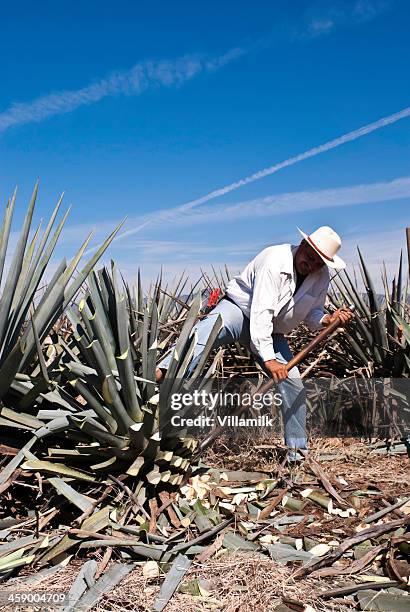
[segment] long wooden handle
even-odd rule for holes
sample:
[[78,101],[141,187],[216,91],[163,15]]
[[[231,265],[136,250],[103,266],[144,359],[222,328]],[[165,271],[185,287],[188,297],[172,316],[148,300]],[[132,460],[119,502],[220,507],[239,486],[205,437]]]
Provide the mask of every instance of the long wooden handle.
[[[289,371],[295,366],[302,362],[314,349],[325,341],[341,324],[341,322],[339,318],[326,327],[314,338],[309,343],[309,344],[293,357],[286,365],[287,372]],[[210,433],[200,444],[198,448],[198,454],[202,453],[223,431],[226,427],[219,426]],[[269,391],[273,387],[275,383],[273,379],[270,379],[263,385],[254,392],[263,395]],[[241,405],[234,411],[233,416],[239,416],[247,409]],[[353,312],[354,308],[354,304],[348,307]]]
[[[310,341],[308,345],[296,354],[285,366],[288,372],[293,368],[305,360],[307,356],[328,338],[341,324],[340,318],[338,319],[326,327],[314,338]],[[273,380],[268,380],[258,391],[258,393],[264,394],[271,389],[275,384]]]

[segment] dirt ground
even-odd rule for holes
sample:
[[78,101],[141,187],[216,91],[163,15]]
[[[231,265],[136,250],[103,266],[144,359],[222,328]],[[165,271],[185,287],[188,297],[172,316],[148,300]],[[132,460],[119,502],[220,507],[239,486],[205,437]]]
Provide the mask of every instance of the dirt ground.
[[[229,553],[225,549],[222,555],[216,555],[204,563],[193,563],[182,584],[186,591],[198,578],[204,591],[194,594],[177,592],[166,607],[168,612],[218,610],[228,612],[310,610],[302,606],[319,611],[343,611],[356,609],[356,601],[352,596],[341,599],[322,600],[320,594],[326,590],[352,583],[356,577],[346,575],[335,578],[315,578],[311,576],[298,581],[293,577],[297,568],[294,564],[282,565],[268,558],[254,557],[248,553]],[[321,439],[311,442],[311,454],[322,466],[330,480],[340,478],[355,489],[374,487],[381,491],[383,499],[392,504],[399,496],[410,495],[410,478],[409,459],[405,454],[391,455],[372,453],[370,448],[357,440]],[[218,468],[264,471],[277,475],[281,469],[279,453],[267,443],[255,445],[251,444],[238,446],[226,440],[222,440],[205,456],[205,463]],[[163,580],[161,576],[149,579],[144,578],[141,563],[113,590],[102,598],[94,610],[101,612],[130,610],[141,612],[150,610]],[[36,585],[35,590],[68,590],[84,560],[73,558],[67,567]],[[286,473],[286,477],[291,480],[304,482],[308,477],[302,463]],[[337,526],[337,516],[321,525],[322,533],[332,533]],[[366,498],[367,512],[373,503],[376,510],[381,507],[370,497]],[[98,562],[103,556],[96,552],[92,555]],[[22,584],[21,589],[29,588]],[[297,528],[294,535],[298,537]]]

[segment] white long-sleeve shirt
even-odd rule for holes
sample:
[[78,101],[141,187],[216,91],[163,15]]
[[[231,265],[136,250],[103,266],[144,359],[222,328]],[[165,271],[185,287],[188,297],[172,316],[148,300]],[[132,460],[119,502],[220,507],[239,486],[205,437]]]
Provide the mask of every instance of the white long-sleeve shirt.
[[288,244],[282,244],[269,247],[260,252],[245,268],[241,274],[233,278],[227,286],[226,293],[241,309],[250,320],[251,349],[260,355],[264,362],[275,358],[272,333],[288,333],[302,321],[306,322],[310,329],[315,330],[320,328],[324,314],[323,310],[329,283],[329,272],[326,265],[315,272],[307,275],[295,294],[296,274],[293,257],[298,247]]

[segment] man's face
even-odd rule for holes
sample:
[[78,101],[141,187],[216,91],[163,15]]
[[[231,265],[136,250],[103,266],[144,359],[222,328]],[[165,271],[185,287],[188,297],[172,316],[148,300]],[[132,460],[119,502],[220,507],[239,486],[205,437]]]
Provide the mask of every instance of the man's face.
[[298,273],[305,276],[318,270],[326,264],[324,262],[314,249],[303,239],[296,252],[294,259],[295,267]]

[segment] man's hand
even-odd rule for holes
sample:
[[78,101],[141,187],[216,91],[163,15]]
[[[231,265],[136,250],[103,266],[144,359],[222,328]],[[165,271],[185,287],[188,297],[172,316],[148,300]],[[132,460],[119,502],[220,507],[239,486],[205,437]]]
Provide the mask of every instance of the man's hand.
[[353,312],[348,308],[338,308],[334,313],[325,315],[324,319],[322,321],[322,325],[327,326],[339,319],[340,325],[346,325],[354,316]]
[[288,372],[285,365],[273,359],[265,362],[265,366],[270,373],[275,383],[285,380],[288,376]]

